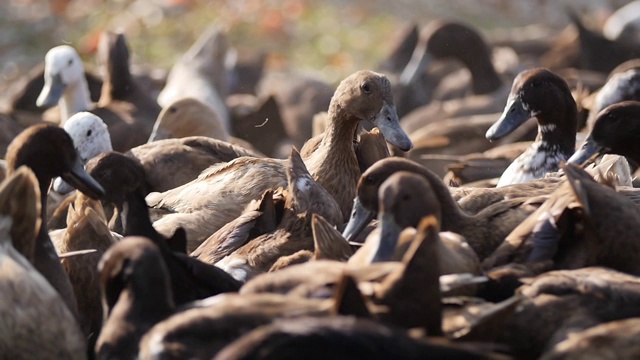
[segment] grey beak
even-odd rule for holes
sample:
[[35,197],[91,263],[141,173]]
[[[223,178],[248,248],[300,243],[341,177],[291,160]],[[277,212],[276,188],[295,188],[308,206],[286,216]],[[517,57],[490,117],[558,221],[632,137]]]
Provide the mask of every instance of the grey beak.
[[520,97],[516,96],[509,99],[509,100],[499,120],[490,127],[485,136],[489,141],[497,140],[509,134],[533,116],[532,112],[526,108]]
[[374,212],[370,210],[365,208],[358,197],[356,197],[354,203],[349,221],[346,226],[342,234],[344,238],[348,241],[353,241],[355,237],[359,235],[365,227],[375,216]]
[[61,175],[62,179],[75,188],[85,194],[95,199],[99,199],[105,195],[105,191],[102,186],[85,171],[79,155],[69,170]]
[[54,76],[45,80],[45,84],[43,88],[36,101],[36,105],[40,107],[47,108],[56,105],[62,96],[65,90],[66,86],[63,82],[61,78],[60,73]]
[[569,158],[567,162],[577,164],[582,165],[591,159],[596,156],[602,155],[607,151],[603,146],[599,145],[589,136],[585,141],[581,147]]
[[399,226],[391,214],[385,214],[379,217],[381,230],[380,233],[380,237],[378,246],[371,262],[375,262],[392,261],[399,236],[403,229]]
[[375,126],[380,130],[387,142],[399,148],[404,151],[409,151],[413,146],[411,141],[399,124],[398,116],[395,107],[384,102],[384,103],[380,111],[372,121]]

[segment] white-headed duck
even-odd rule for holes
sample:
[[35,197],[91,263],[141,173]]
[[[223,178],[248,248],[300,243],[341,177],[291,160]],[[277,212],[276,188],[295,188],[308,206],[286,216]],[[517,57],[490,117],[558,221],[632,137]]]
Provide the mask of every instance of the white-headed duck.
[[501,117],[486,133],[486,138],[492,141],[500,139],[510,133],[530,118],[535,117],[538,123],[538,136],[532,145],[505,170],[498,183],[498,187],[525,182],[534,179],[543,177],[546,173],[557,171],[560,162],[565,161],[575,152],[575,142],[577,122],[577,107],[569,88],[564,80],[547,69],[536,68],[521,72],[514,81],[508,100]]
[[[390,84],[385,76],[369,71],[359,71],[342,81],[338,88],[329,108],[329,126],[317,144],[317,148],[303,161],[313,178],[331,194],[340,206],[345,220],[348,219],[360,171],[353,145],[353,137],[360,121],[371,120],[380,130],[387,142],[407,151],[413,145],[399,126],[393,103]],[[286,187],[285,161],[272,159],[259,159],[242,157],[225,164],[213,166],[206,170],[194,181],[163,193],[152,193],[147,198],[148,205],[173,212],[156,221],[154,225],[161,233],[170,234],[179,226],[184,228],[190,241],[199,243],[230,221],[238,217],[246,205],[252,200],[259,199],[266,190]]]

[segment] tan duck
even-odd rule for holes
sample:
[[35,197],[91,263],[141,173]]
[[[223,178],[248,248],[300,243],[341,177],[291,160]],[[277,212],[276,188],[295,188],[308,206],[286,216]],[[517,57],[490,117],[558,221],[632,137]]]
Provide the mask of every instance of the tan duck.
[[162,259],[159,249],[148,239],[141,237],[126,237],[108,250],[103,256],[99,264],[100,278],[100,286],[104,318],[102,330],[97,340],[95,350],[97,359],[136,359],[140,338],[153,326],[173,313],[174,307],[172,292],[167,268]]
[[156,191],[167,191],[195,180],[206,169],[212,165],[233,160],[242,156],[261,157],[261,154],[226,142],[203,136],[192,136],[183,138],[159,140],[138,146],[128,151],[127,155],[137,159],[143,166],[148,184],[147,192]]
[[573,333],[566,339],[558,343],[551,349],[547,351],[542,355],[541,359],[545,360],[578,359],[632,359],[638,357],[640,353],[640,348],[637,341],[637,336],[640,335],[640,317],[632,318],[608,322],[588,328],[579,332]]
[[545,349],[551,349],[562,342],[568,340],[581,331],[605,322],[640,316],[636,305],[640,298],[640,281],[638,277],[599,267],[587,267],[582,269],[550,271],[532,278],[524,279],[525,284],[517,292],[526,298],[521,304],[519,310],[509,319],[499,342],[509,345],[515,357],[523,359],[538,359]]
[[294,150],[289,160],[290,164],[287,169],[288,187],[284,207],[276,217],[274,229],[255,238],[247,238],[245,243],[239,242],[239,235],[232,245],[227,241],[218,246],[207,248],[206,241],[193,255],[215,251],[221,246],[225,248],[231,247],[237,249],[215,264],[241,281],[245,281],[260,273],[269,271],[275,263],[283,256],[291,255],[301,250],[313,250],[313,242],[311,228],[311,217],[313,213],[319,214],[327,219],[332,224],[340,221],[341,213],[335,201],[326,190],[312,180],[304,165],[298,153]]
[[115,240],[107,226],[107,220],[100,202],[92,199],[81,193],[76,196],[75,203],[70,205],[66,220],[67,228],[49,234],[58,254],[91,249],[96,252],[79,256],[67,257],[60,260],[69,277],[77,302],[82,326],[86,334],[90,334],[90,344],[94,343],[101,326],[103,317],[100,297],[98,265],[100,259],[110,246],[114,244]]
[[73,313],[44,276],[19,252],[15,249],[13,243],[23,249],[32,248],[41,224],[40,196],[38,182],[32,171],[22,166],[0,185],[0,255],[2,266],[0,273],[3,297],[0,303],[0,313],[4,320],[0,326],[0,351],[5,358],[43,358],[86,359],[86,339]]
[[[355,192],[355,187],[360,172],[353,148],[353,136],[360,121],[373,119],[388,142],[406,150],[411,147],[410,141],[399,127],[393,104],[389,81],[382,75],[367,71],[359,71],[341,82],[333,98],[329,110],[330,124],[317,147],[305,160],[305,164],[315,181],[325,188],[336,200],[343,214],[343,219],[347,219]],[[286,186],[285,162],[281,160],[267,159],[238,158],[226,164],[211,167],[190,183],[163,193],[152,193],[147,198],[148,205],[172,212],[153,224],[161,233],[170,234],[179,226],[184,227],[190,240],[198,244],[230,221],[239,216],[244,208],[251,200],[258,199],[267,190]]]
[[229,141],[230,137],[229,133],[219,117],[209,106],[194,98],[182,98],[168,104],[159,114],[149,139],[150,142],[156,140],[170,138],[181,138],[194,135],[205,136],[224,141]]
[[[42,124],[29,127],[15,138],[9,146],[7,156],[7,164],[8,174],[13,173],[18,167],[25,165],[31,168],[38,179],[41,199],[41,218],[44,224],[46,217],[47,191],[53,177],[61,176],[65,181],[89,196],[97,198],[104,195],[104,190],[98,183],[85,172],[80,159],[75,150],[71,138],[63,129],[53,125]],[[18,249],[44,276],[60,294],[73,313],[77,315],[77,307],[71,284],[61,264],[49,237],[45,224],[40,229],[33,248],[28,250],[24,249]]]
[[[139,357],[143,359],[154,357],[168,357],[209,359],[234,340],[259,326],[268,324],[276,320],[309,316],[319,317],[331,315],[333,300],[305,299],[275,294],[256,294],[250,295],[224,294],[197,302],[190,308],[180,312],[160,322],[148,331],[140,342],[140,348]],[[206,338],[201,337],[206,334]]]
[[[377,162],[364,173],[359,182],[358,191],[352,216],[343,233],[348,240],[352,240],[357,233],[374,217],[378,210],[379,195],[378,191],[382,183],[393,174],[398,171],[407,171],[418,174],[425,178],[434,192],[442,212],[442,230],[455,232],[462,235],[477,254],[479,259],[483,259],[491,253],[517,225],[536,209],[524,204],[527,199],[516,195],[520,191],[515,189],[514,194],[510,194],[510,189],[501,192],[497,190],[488,190],[498,194],[487,198],[491,201],[485,203],[486,208],[473,215],[466,214],[453,199],[449,190],[438,177],[427,169],[409,160],[397,158],[389,158]],[[525,192],[525,196],[531,195]]]

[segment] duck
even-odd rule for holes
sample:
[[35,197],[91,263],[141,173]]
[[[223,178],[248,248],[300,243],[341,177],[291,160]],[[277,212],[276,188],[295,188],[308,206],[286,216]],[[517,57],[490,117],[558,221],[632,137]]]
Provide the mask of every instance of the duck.
[[556,344],[550,349],[544,352],[540,359],[547,360],[553,360],[575,358],[582,358],[591,357],[603,359],[620,358],[627,358],[631,359],[637,357],[640,352],[635,339],[639,332],[640,319],[637,316],[632,318],[619,320],[602,323],[572,334],[566,339]]
[[102,257],[97,268],[100,273],[100,291],[104,317],[102,329],[95,345],[96,359],[136,359],[140,338],[153,326],[175,312],[175,306],[167,267],[157,246],[145,237],[126,237],[111,247]]
[[606,154],[615,154],[625,156],[637,163],[640,163],[640,149],[637,142],[640,132],[636,131],[637,125],[637,117],[640,113],[640,102],[636,101],[623,101],[609,106],[602,110],[596,117],[593,124],[593,127],[582,145],[568,160],[569,163],[578,164],[582,164],[594,157]]
[[361,177],[358,186],[357,196],[354,202],[352,215],[343,232],[343,236],[350,241],[355,237],[362,227],[368,223],[378,211],[379,193],[380,185],[393,174],[398,171],[408,171],[420,175],[427,180],[434,192],[442,212],[441,228],[445,231],[450,231],[463,235],[480,260],[490,255],[511,231],[536,208],[532,205],[525,204],[528,189],[522,189],[523,195],[517,196],[518,189],[511,195],[508,189],[501,193],[494,190],[497,194],[484,197],[491,199],[489,207],[486,202],[481,211],[472,215],[466,214],[454,200],[449,190],[435,174],[411,160],[398,158],[387,158],[379,161],[368,169]]
[[[193,303],[189,307],[158,323],[147,332],[140,341],[139,358],[145,359],[155,357],[190,358],[212,358],[227,345],[239,337],[262,325],[268,324],[278,319],[293,318],[307,316],[319,317],[332,315],[333,300],[297,298],[278,294],[266,294],[223,294]],[[209,334],[203,339],[201,334]]]
[[541,68],[535,68],[521,72],[514,80],[504,111],[499,119],[486,133],[486,138],[491,141],[497,140],[508,134],[531,117],[535,117],[538,123],[538,135],[530,147],[507,168],[498,181],[497,187],[520,183],[543,177],[546,173],[557,171],[559,163],[568,159],[575,150],[575,142],[577,127],[577,107],[569,88],[564,80],[547,69]]
[[281,359],[290,356],[303,356],[309,359],[324,359],[328,357],[338,359],[364,358],[369,359],[385,359],[398,357],[405,359],[440,358],[455,359],[485,359],[490,357],[480,350],[466,349],[461,345],[446,344],[436,341],[413,339],[403,330],[368,319],[361,319],[354,316],[333,316],[335,317],[315,318],[304,317],[297,319],[289,319],[276,322],[272,324],[259,327],[234,341],[217,354],[214,359],[219,360],[226,359],[230,360],[251,359]]
[[577,269],[547,271],[534,277],[522,279],[524,283],[516,292],[524,297],[519,310],[508,319],[504,330],[497,343],[509,344],[514,356],[524,359],[538,359],[546,349],[552,349],[582,331],[602,323],[638,316],[638,310],[636,306],[640,292],[638,277],[613,270],[606,267],[585,267]]
[[81,193],[76,196],[74,203],[69,206],[66,223],[68,227],[49,234],[58,254],[91,249],[96,251],[92,253],[79,256],[61,258],[61,262],[71,282],[77,303],[82,327],[85,333],[89,335],[91,347],[100,331],[103,317],[100,298],[98,264],[101,256],[117,241],[107,227],[107,219],[100,202]]
[[[341,82],[331,103],[329,110],[330,125],[320,139],[314,141],[316,147],[303,161],[315,181],[326,189],[336,200],[343,214],[343,221],[348,219],[358,177],[360,172],[356,156],[353,149],[353,136],[360,121],[373,119],[388,143],[394,144],[402,149],[409,150],[413,144],[399,126],[388,79],[383,75],[368,71],[358,71]],[[262,159],[242,157],[221,165],[213,166],[203,171],[196,180],[163,193],[151,193],[146,198],[149,206],[172,212],[155,222],[154,226],[160,233],[169,234],[178,226],[184,227],[190,240],[199,244],[225,224],[239,216],[244,208],[251,200],[258,199],[267,190],[286,186],[286,162],[278,159]],[[242,189],[239,189],[238,179],[242,179]]]
[[637,11],[640,10],[640,3],[637,1],[632,1],[627,4],[619,8],[608,17],[602,27],[602,35],[608,39],[634,42],[640,41],[640,37],[638,35],[639,20],[637,16]]
[[86,343],[85,336],[74,314],[63,300],[58,292],[50,283],[33,265],[28,258],[18,251],[13,244],[19,245],[22,249],[35,247],[35,242],[41,222],[40,197],[38,181],[33,172],[24,165],[13,172],[0,186],[0,254],[3,270],[0,271],[2,298],[0,302],[0,312],[4,320],[1,326],[0,349],[4,357],[13,358],[22,358],[26,357],[43,358],[51,357],[70,359],[86,359]]
[[[437,59],[457,59],[468,69],[471,75],[471,95],[460,98],[443,99],[421,104],[424,105],[413,109],[402,109],[401,115],[403,128],[410,134],[432,121],[465,116],[492,113],[501,110],[495,100],[504,97],[509,91],[508,87],[496,70],[491,59],[491,50],[482,37],[476,30],[463,23],[447,21],[432,21],[421,32],[420,40],[414,51],[411,59],[400,76],[400,82],[408,84],[416,81],[418,77],[430,63]],[[399,94],[404,97],[408,94]]]
[[588,130],[592,129],[597,115],[604,109],[610,105],[627,100],[640,100],[640,64],[636,62],[629,64],[631,68],[619,71],[614,70],[605,84],[597,93],[593,99],[593,103],[590,108],[586,126]]
[[[9,175],[22,165],[30,167],[38,180],[40,192],[41,214],[41,221],[46,224],[47,194],[52,178],[59,176],[72,186],[91,197],[98,198],[104,195],[104,188],[87,174],[82,165],[81,161],[74,148],[73,142],[69,135],[61,128],[51,124],[41,124],[29,127],[17,136],[8,147],[6,161]],[[34,247],[28,254],[23,254],[43,275],[60,294],[65,303],[77,317],[77,307],[72,287],[51,242],[46,225],[42,225],[38,233]]]
[[226,32],[220,25],[211,25],[204,31],[193,44],[172,67],[167,77],[165,86],[159,94],[157,100],[160,106],[167,108],[174,102],[183,98],[194,98],[209,106],[219,119],[226,130],[230,131],[231,127],[229,113],[224,101],[229,92],[228,71],[225,65],[225,60],[230,50],[229,38]]
[[[119,151],[125,151],[135,146],[145,143],[148,139],[160,110],[158,105],[147,99],[133,79],[128,70],[128,51],[125,44],[125,48],[110,52],[106,70],[117,72],[106,76],[107,81],[103,85],[104,98],[95,105],[90,101],[87,83],[84,75],[84,66],[78,54],[74,48],[68,45],[62,45],[55,47],[48,51],[45,57],[45,85],[37,100],[38,106],[47,107],[59,103],[60,111],[60,121],[62,125],[72,115],[81,111],[89,111],[100,117],[107,124],[111,135],[113,148]],[[110,89],[125,89],[126,93],[119,98]],[[110,80],[119,83],[110,84]]]
[[181,98],[168,104],[159,114],[149,139],[149,142],[159,139],[172,138],[180,138],[194,135],[205,136],[224,141],[229,141],[230,137],[229,133],[223,124],[217,113],[212,110],[211,107],[194,98],[187,97]]
[[138,160],[145,170],[147,185],[146,192],[164,192],[186,184],[196,179],[206,169],[215,164],[228,162],[240,157],[264,158],[262,153],[223,141],[204,136],[190,136],[183,138],[158,140],[132,148],[124,154]]
[[90,161],[87,165],[87,171],[100,183],[104,185],[106,192],[104,201],[113,205],[117,210],[113,217],[121,219],[123,236],[142,236],[151,240],[158,247],[164,262],[169,269],[174,303],[178,305],[226,292],[236,292],[240,287],[240,283],[218,268],[204,263],[186,254],[186,244],[187,240],[183,231],[179,229],[169,237],[162,237],[152,226],[148,210],[144,201],[143,189],[145,181],[143,169],[136,160],[116,152],[102,154]]
[[[276,261],[281,261],[282,257],[292,255],[301,250],[313,250],[313,239],[311,229],[311,218],[314,213],[322,216],[332,224],[342,221],[342,214],[337,204],[331,195],[322,187],[313,181],[304,164],[298,152],[294,149],[289,159],[290,164],[287,169],[288,188],[284,197],[284,207],[279,211],[281,215],[276,215],[275,223],[271,230],[254,238],[248,237],[244,243],[239,243],[236,239],[232,245],[226,238],[222,244],[210,245],[205,242],[192,254],[199,257],[216,250],[221,247],[235,249],[228,255],[214,264],[231,274],[239,281],[245,282],[259,273],[271,271]],[[241,233],[233,237],[242,239]]]

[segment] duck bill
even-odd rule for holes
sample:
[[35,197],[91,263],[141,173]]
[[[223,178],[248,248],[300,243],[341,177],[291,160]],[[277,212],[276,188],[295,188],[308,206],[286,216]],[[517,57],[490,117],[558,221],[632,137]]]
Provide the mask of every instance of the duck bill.
[[351,216],[342,234],[344,238],[348,241],[353,241],[364,229],[369,222],[374,218],[375,214],[374,212],[364,207],[362,203],[358,197],[356,197],[352,210]]
[[432,54],[427,51],[424,46],[418,46],[414,51],[411,58],[409,62],[405,67],[400,77],[400,83],[403,85],[410,85],[416,82],[424,72],[427,67],[433,62],[434,58]]
[[411,141],[402,128],[401,128],[395,106],[390,105],[386,102],[384,102],[381,110],[372,121],[372,122],[381,132],[387,142],[399,148],[403,151],[409,151],[413,146]]
[[501,116],[497,122],[490,127],[485,136],[489,141],[497,140],[509,134],[533,116],[531,111],[527,109],[526,105],[522,102],[521,97],[517,96],[509,99],[509,100]]
[[93,199],[98,199],[104,196],[105,192],[102,186],[97,181],[87,174],[79,157],[77,157],[70,170],[62,174],[61,178],[70,185]]
[[567,162],[582,165],[597,156],[603,155],[606,151],[605,147],[598,144],[589,136],[585,141],[583,145],[571,156]]
[[40,107],[47,108],[56,105],[62,96],[65,90],[66,86],[62,80],[60,74],[50,77],[50,80],[45,82],[44,86],[36,101],[36,105]]
[[397,242],[400,235],[403,229],[399,226],[391,214],[385,214],[380,217],[380,236],[378,246],[371,261],[373,263],[377,262],[390,261],[393,259]]
[[54,180],[53,186],[53,190],[58,193],[64,195],[65,195],[69,193],[74,190],[73,187],[66,182],[62,179],[62,178],[58,177]]

